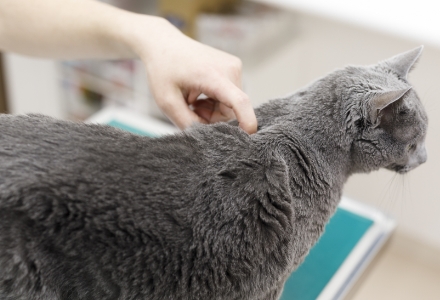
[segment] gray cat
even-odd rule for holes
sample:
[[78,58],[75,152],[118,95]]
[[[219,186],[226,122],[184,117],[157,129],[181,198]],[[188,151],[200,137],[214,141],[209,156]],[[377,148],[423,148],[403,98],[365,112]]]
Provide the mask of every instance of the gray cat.
[[250,136],[232,124],[200,125],[175,135],[154,139],[138,136],[105,126],[67,122],[41,116],[0,116],[0,299],[253,299],[278,299],[286,279],[298,266],[318,239],[340,200],[343,185],[351,174],[376,170],[383,167],[403,174],[427,160],[424,142],[427,126],[427,116],[418,97],[407,80],[407,74],[421,54],[421,47],[372,66],[347,68],[335,71],[288,97],[271,101],[256,109],[259,132]]

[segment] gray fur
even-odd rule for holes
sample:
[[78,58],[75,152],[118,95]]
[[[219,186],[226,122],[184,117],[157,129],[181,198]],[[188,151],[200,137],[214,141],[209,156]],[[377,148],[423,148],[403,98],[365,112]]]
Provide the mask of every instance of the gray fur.
[[406,80],[406,74],[420,54],[420,48],[374,66],[345,68],[332,73],[288,97],[268,102],[256,110],[259,123],[259,132],[250,136],[232,124],[199,125],[176,135],[153,139],[138,136],[105,126],[67,122],[37,115],[0,117],[0,299],[245,299],[254,300],[278,299],[286,279],[298,266],[318,239],[339,201],[343,185],[349,176],[356,172],[369,172],[383,167],[404,173],[427,160],[423,142],[427,126],[426,114],[415,92]]

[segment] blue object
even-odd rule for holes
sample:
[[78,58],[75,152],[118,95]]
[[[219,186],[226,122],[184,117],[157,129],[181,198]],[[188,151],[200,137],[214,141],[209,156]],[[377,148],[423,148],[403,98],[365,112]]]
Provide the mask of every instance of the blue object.
[[112,120],[106,124],[132,133],[144,136],[152,137],[156,137],[158,136],[152,133],[135,128],[128,125],[120,122],[116,120]]
[[292,273],[285,285],[281,300],[313,300],[317,298],[350,253],[362,237],[372,225],[373,221],[353,213],[344,209],[338,208],[335,214],[326,226],[325,231],[317,243],[311,250],[305,260],[294,273]]

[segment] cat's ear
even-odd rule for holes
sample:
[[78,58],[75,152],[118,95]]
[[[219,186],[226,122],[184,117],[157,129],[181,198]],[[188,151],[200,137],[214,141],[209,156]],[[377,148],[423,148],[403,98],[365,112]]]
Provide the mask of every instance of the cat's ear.
[[399,77],[406,79],[408,74],[412,69],[419,58],[423,50],[424,46],[423,45],[414,49],[397,55],[391,58],[380,63],[379,65],[384,65],[389,68],[393,70]]
[[379,92],[374,95],[369,102],[369,115],[370,123],[372,124],[373,128],[378,126],[380,122],[380,115],[381,111],[391,104],[403,97],[411,88],[411,87],[403,89]]

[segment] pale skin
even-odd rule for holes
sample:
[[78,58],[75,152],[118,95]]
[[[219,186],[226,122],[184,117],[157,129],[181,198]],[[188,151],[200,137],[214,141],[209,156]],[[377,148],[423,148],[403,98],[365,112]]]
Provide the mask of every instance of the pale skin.
[[[257,131],[257,121],[248,97],[241,89],[241,61],[235,57],[197,42],[187,37],[162,18],[132,13],[92,0],[0,0],[0,50],[39,57],[59,59],[75,59],[94,58],[111,59],[140,58],[145,64],[150,88],[158,105],[174,124],[183,129],[195,123],[212,123],[237,118],[242,129],[251,135]],[[201,94],[207,95],[208,99],[197,100]]]

